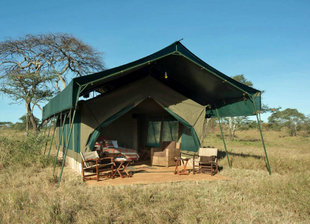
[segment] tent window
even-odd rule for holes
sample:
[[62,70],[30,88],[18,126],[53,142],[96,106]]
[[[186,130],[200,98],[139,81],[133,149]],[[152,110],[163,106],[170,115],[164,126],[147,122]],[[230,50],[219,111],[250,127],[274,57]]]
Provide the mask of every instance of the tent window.
[[148,127],[147,146],[152,147],[159,147],[161,142],[166,141],[177,141],[178,139],[178,128],[179,126],[178,121],[150,121],[148,125]]
[[178,121],[163,121],[162,123],[163,127],[161,139],[161,141],[177,141],[178,139]]
[[147,146],[154,147],[159,147],[160,143],[160,139],[161,123],[160,121],[150,121],[148,127],[147,145]]

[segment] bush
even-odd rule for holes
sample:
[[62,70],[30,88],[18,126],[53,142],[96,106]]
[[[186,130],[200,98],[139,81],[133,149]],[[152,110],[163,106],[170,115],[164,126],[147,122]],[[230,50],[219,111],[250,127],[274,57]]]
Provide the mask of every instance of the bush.
[[48,139],[44,136],[39,136],[31,135],[17,140],[16,139],[4,137],[0,136],[0,164],[4,167],[11,167],[16,166],[27,167],[31,166],[38,165],[42,166],[44,161],[44,156],[42,152],[42,149]]

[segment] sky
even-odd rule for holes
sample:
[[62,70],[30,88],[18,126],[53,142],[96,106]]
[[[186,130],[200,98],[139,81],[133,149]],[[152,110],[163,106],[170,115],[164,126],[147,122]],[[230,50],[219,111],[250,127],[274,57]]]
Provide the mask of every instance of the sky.
[[[270,107],[295,108],[306,115],[310,115],[310,1],[263,0],[257,1],[244,0],[224,1],[195,0],[185,1],[178,0],[164,1],[133,0],[129,1],[82,0],[42,1],[27,0],[17,1],[0,0],[0,41],[22,37],[27,34],[58,33],[68,33],[80,39],[102,53],[106,69],[133,61],[159,50],[179,39],[183,38],[182,43],[195,54],[207,63],[229,76],[242,74],[253,83],[255,88],[264,91],[262,102]],[[25,106],[21,104],[13,104],[12,100],[6,96],[0,94],[0,121],[6,121],[17,122],[20,117],[25,114]],[[41,113],[38,109],[34,114],[41,119]],[[262,118],[267,119],[268,114]]]

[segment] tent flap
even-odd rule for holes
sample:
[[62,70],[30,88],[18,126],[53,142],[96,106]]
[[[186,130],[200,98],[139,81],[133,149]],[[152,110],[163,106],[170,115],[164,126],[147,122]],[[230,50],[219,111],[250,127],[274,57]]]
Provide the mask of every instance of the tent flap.
[[122,116],[136,106],[139,103],[135,104],[129,105],[124,108],[115,114],[113,115],[98,126],[90,136],[88,143],[89,148],[92,149],[94,148],[97,138],[100,136],[101,129],[102,129],[110,124],[117,119]]
[[[261,97],[260,95],[258,96],[254,96],[254,104],[251,99],[244,100],[230,104],[225,105],[218,108],[219,116],[222,117],[226,117],[245,116],[254,115],[261,110]],[[217,117],[217,115],[215,109],[211,109],[206,111],[206,117]]]

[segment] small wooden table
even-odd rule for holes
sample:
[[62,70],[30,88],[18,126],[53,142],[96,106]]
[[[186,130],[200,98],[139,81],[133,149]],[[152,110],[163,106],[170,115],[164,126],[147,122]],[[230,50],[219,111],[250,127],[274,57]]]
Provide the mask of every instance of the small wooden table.
[[[175,157],[174,161],[175,160],[176,167],[175,168],[174,174],[185,175],[189,175],[189,171],[187,170],[186,169],[188,162],[191,159],[187,158]],[[180,164],[183,163],[183,169],[179,171],[178,167],[182,165]]]
[[[127,177],[131,177],[131,176],[127,170],[127,168],[131,161],[128,160],[123,158],[115,158],[114,162],[117,163],[118,167],[117,165],[116,171],[119,175],[122,178]],[[122,172],[124,173],[126,174],[122,174]]]

